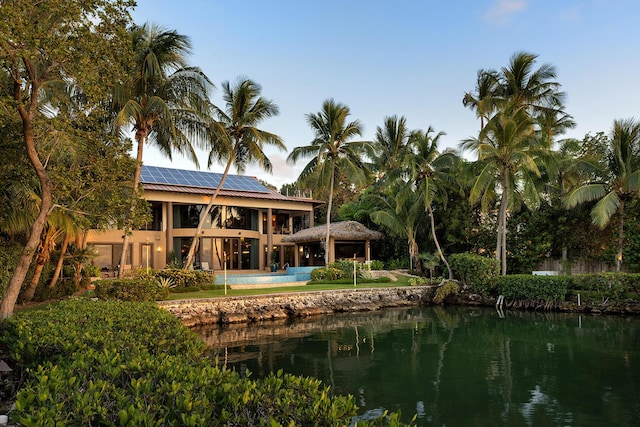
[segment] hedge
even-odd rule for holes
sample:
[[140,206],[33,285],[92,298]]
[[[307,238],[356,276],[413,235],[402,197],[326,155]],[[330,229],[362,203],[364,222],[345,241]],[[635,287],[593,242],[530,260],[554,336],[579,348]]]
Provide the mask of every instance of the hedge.
[[463,285],[471,287],[474,291],[486,296],[495,288],[496,280],[499,277],[500,269],[499,261],[493,258],[489,258],[470,253],[450,254],[448,261],[455,278],[461,281]]
[[512,275],[502,276],[498,278],[496,287],[499,294],[504,295],[505,299],[522,300],[530,299],[547,301],[552,300],[561,301],[565,299],[565,296],[573,281],[572,276],[543,276],[519,274],[521,275]]
[[[348,426],[358,409],[352,396],[335,396],[317,379],[299,377],[279,372],[258,381],[218,366],[204,356],[204,343],[175,318],[152,303],[112,302],[72,299],[53,306],[50,310],[18,313],[4,322],[0,341],[8,350],[12,365],[25,370],[26,381],[17,394],[15,408],[10,414],[10,422],[22,425],[90,425],[153,426],[176,425],[194,426],[251,425],[279,426],[284,425]],[[396,413],[377,420],[361,422],[357,425],[398,425]]]

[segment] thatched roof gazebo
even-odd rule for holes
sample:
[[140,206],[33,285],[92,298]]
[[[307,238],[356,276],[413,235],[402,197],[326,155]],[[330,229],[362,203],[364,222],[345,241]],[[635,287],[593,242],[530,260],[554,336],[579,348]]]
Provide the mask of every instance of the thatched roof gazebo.
[[[330,224],[329,233],[330,235],[329,244],[332,249],[329,254],[330,256],[329,262],[333,262],[337,259],[344,258],[351,258],[354,254],[361,262],[370,261],[370,240],[381,240],[385,235],[380,232],[371,230],[362,224],[356,221],[343,221]],[[309,258],[309,250],[314,251],[318,256],[318,248],[322,248],[326,238],[327,225],[323,224],[302,230],[294,234],[283,237],[282,241],[296,243],[297,251]]]

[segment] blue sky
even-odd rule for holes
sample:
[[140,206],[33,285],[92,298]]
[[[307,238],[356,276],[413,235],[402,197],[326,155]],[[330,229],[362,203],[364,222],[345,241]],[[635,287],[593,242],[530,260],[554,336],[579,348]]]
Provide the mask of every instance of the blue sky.
[[[136,23],[154,22],[189,36],[194,47],[190,65],[200,66],[219,89],[221,81],[233,81],[245,75],[263,86],[262,95],[278,103],[280,115],[263,123],[262,128],[280,135],[289,149],[308,144],[314,138],[304,115],[319,112],[324,100],[331,98],[349,106],[352,116],[364,125],[363,139],[371,139],[387,115],[406,116],[409,129],[425,129],[430,126],[447,134],[441,138],[441,148],[457,147],[461,140],[477,135],[479,124],[473,111],[464,108],[461,101],[464,93],[474,89],[477,70],[484,68],[500,69],[515,52],[524,51],[539,54],[538,65],[549,63],[556,67],[559,82],[566,93],[566,111],[574,117],[578,127],[566,133],[567,137],[582,138],[587,132],[609,131],[614,119],[635,117],[639,120],[640,76],[640,3],[636,0],[479,0],[440,1],[421,0],[327,0],[320,2],[292,0],[195,1],[139,0],[133,16]],[[288,152],[267,151],[275,169],[271,175],[253,165],[245,172],[278,186],[295,181],[304,163],[289,167],[285,162]],[[150,165],[195,169],[193,164],[177,155],[170,161],[147,146],[144,161]],[[220,91],[215,90],[212,101],[221,107]],[[206,168],[206,152],[199,154],[202,169]],[[223,166],[212,166],[211,171],[223,171]]]

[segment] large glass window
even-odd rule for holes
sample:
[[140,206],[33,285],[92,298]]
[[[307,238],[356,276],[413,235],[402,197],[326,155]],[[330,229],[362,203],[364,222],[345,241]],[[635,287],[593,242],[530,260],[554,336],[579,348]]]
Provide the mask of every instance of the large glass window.
[[258,212],[257,210],[240,207],[226,206],[213,206],[210,211],[210,220],[207,225],[211,228],[235,229],[250,230],[258,230]]
[[[92,246],[98,254],[96,258],[93,259],[93,264],[98,266],[102,269],[112,269],[116,268],[120,261],[122,253],[122,244],[97,244]],[[129,250],[127,251],[126,262],[127,265],[131,265],[131,245],[129,245]]]
[[173,228],[197,228],[199,221],[200,217],[200,213],[203,209],[205,205],[173,205]]
[[144,225],[140,227],[140,230],[158,231],[162,230],[162,202],[150,202],[149,205],[151,216],[151,221]]

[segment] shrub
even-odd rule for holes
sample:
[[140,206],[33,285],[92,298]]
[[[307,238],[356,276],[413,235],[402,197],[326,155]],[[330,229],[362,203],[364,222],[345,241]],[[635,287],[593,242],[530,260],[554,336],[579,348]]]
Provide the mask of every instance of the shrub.
[[379,260],[371,260],[370,262],[370,266],[371,270],[383,270],[384,268],[384,262]]
[[335,280],[343,278],[343,271],[334,267],[329,266],[331,267],[327,268],[318,268],[314,269],[311,273],[311,281],[318,281]]
[[449,263],[454,275],[466,286],[471,287],[474,291],[486,296],[495,288],[496,280],[499,276],[500,268],[499,261],[495,259],[469,253],[461,253],[457,254],[452,254],[449,258]]
[[500,277],[497,283],[498,292],[508,299],[515,299],[552,300],[564,300],[568,289],[572,280],[572,276],[549,276],[523,275],[511,275]]
[[[18,313],[6,321],[0,340],[9,350],[9,355],[23,367],[28,368],[26,381],[18,393],[10,422],[25,425],[269,425],[348,425],[357,411],[353,396],[334,396],[318,379],[298,377],[280,372],[256,381],[215,365],[203,356],[204,345],[198,337],[167,312],[150,303],[108,302],[74,299],[61,303],[47,311]],[[378,420],[357,425],[385,425]],[[387,414],[389,420],[398,419],[392,414]]]
[[148,301],[155,301],[167,298],[169,292],[167,288],[163,288],[159,286],[158,281],[154,280],[137,278],[138,279],[120,279],[98,280],[94,282],[95,286],[95,296],[102,300],[139,301],[137,302]]
[[48,281],[41,281],[36,289],[34,296],[33,301],[46,301],[58,299],[73,295],[78,290],[72,277],[68,277],[66,278],[60,278],[55,287],[51,288],[50,289]]
[[405,259],[391,259],[389,262],[389,269],[392,270],[396,270],[406,268],[408,267],[408,261]]
[[215,275],[212,273],[194,270],[187,270],[168,268],[169,269],[157,270],[154,275],[158,278],[167,278],[171,279],[177,288],[184,287],[200,286],[215,283]]
[[617,302],[632,292],[640,295],[640,274],[617,273],[613,272],[609,273],[583,274],[572,276],[574,280],[571,285],[571,289],[578,291],[587,291],[592,293],[603,302]]
[[453,281],[448,280],[441,286],[437,288],[433,301],[438,304],[442,304],[446,298],[450,295],[457,295],[459,291],[459,287],[457,283]]

